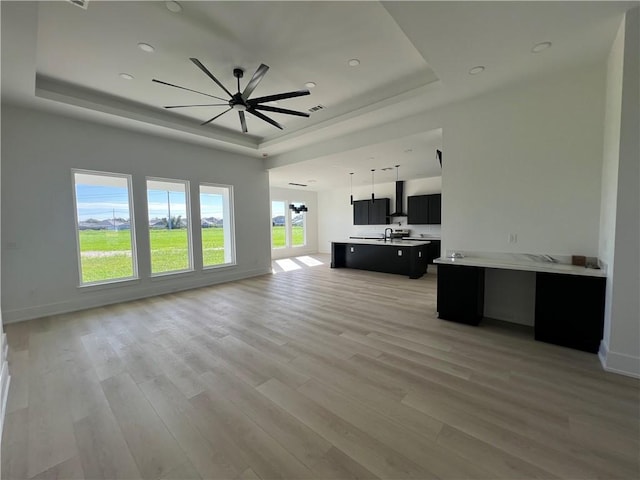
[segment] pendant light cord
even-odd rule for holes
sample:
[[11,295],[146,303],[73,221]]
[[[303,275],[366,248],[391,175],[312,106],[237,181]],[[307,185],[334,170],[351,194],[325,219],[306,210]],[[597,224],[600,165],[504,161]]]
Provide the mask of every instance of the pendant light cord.
[[374,187],[374,175],[375,169],[371,169],[372,188],[371,199],[372,202],[375,202]]
[[353,205],[353,178],[354,172],[351,172],[350,175],[350,204]]

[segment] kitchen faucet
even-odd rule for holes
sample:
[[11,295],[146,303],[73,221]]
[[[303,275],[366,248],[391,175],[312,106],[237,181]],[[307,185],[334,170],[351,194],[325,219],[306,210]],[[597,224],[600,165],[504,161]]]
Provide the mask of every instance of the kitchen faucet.
[[389,232],[389,237],[388,235],[389,241],[393,241],[392,240],[393,229],[388,227],[384,229],[384,240],[386,243],[387,239],[387,232]]

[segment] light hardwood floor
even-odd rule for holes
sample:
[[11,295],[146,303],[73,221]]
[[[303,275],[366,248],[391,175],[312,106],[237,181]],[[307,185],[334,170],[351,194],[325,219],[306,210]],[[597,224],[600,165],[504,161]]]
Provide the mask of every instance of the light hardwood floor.
[[296,479],[311,478],[515,479],[534,478],[639,478],[639,381],[601,371],[597,356],[533,341],[531,331],[491,321],[474,328],[436,319],[436,277],[432,271],[421,279],[344,269],[330,270],[327,256],[313,256],[323,264],[311,267],[292,259],[301,268],[285,272],[276,264],[278,274],[5,326],[10,348],[11,389],[2,445],[2,478]]

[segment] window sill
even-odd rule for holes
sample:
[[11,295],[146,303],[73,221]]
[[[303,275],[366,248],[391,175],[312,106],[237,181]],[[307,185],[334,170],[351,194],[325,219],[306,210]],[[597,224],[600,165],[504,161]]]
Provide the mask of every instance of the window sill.
[[135,276],[135,278],[131,278],[112,280],[98,283],[94,283],[78,285],[77,288],[81,291],[103,290],[104,289],[117,288],[131,285],[132,284],[140,284],[140,278]]
[[208,272],[215,271],[221,269],[238,266],[236,265],[238,264],[234,262],[232,263],[228,263],[216,265],[204,266],[202,271],[204,272]]
[[196,272],[192,269],[189,270],[185,270],[166,272],[161,273],[153,274],[149,277],[151,281],[161,281],[171,279],[191,276]]

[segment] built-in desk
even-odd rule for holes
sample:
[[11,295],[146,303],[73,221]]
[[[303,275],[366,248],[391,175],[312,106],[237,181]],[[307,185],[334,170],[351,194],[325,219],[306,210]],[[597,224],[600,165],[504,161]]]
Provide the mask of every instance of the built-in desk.
[[437,302],[438,318],[477,326],[483,317],[484,309],[484,276],[486,268],[527,271],[535,272],[535,339],[564,346],[594,353],[598,352],[603,330],[606,275],[602,270],[580,267],[567,264],[531,261],[513,254],[512,259],[507,256],[497,257],[467,256],[463,258],[439,258],[434,261],[438,266],[438,283]]

